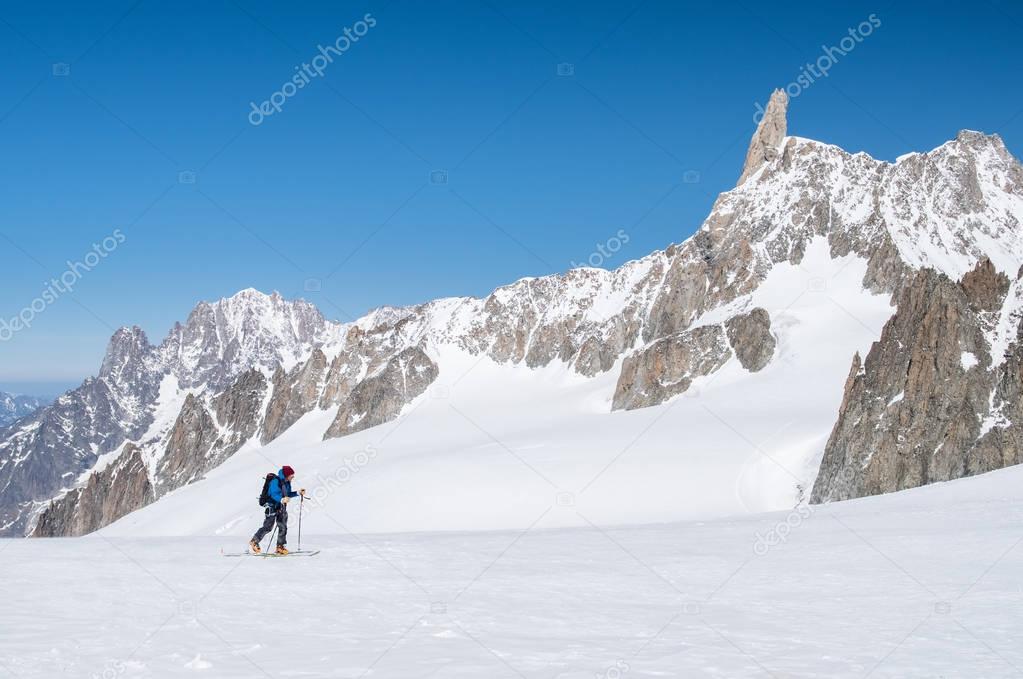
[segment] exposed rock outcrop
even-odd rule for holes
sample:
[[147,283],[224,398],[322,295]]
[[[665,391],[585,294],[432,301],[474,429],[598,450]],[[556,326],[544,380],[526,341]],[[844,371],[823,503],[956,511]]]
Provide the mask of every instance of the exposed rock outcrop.
[[747,152],[742,172],[737,184],[740,185],[767,162],[777,157],[779,145],[785,137],[787,132],[787,113],[788,97],[785,91],[777,88],[771,95],[767,106],[755,132]]
[[37,537],[80,536],[98,529],[153,501],[155,496],[140,449],[129,442],[116,461],[102,471],[91,474],[84,485],[51,502],[36,524],[33,535]]
[[334,420],[324,437],[325,439],[339,437],[381,424],[397,417],[404,406],[423,393],[438,376],[438,366],[420,347],[410,347],[388,361],[379,372],[361,381],[342,403]]
[[165,452],[157,468],[160,495],[199,478],[211,464],[210,458],[219,441],[219,432],[213,417],[199,398],[189,393],[170,433]]
[[230,389],[213,399],[213,408],[218,426],[225,433],[221,443],[225,451],[233,452],[243,444],[254,437],[258,430],[263,413],[263,403],[268,387],[267,379],[262,372],[256,369],[250,369],[240,375]]
[[311,357],[305,362],[295,367],[289,375],[279,368],[275,373],[273,379],[273,391],[261,431],[261,442],[267,443],[277,437],[306,413],[316,407],[321,397],[322,385],[327,367],[327,358],[319,348],[313,350]]
[[959,283],[930,269],[920,270],[897,298],[898,309],[863,362],[855,356],[836,425],[828,442],[812,496],[814,503],[878,494],[963,477],[1023,461],[1023,449],[1019,446],[1020,402],[1020,344],[1018,332],[1008,356],[990,356],[988,336],[997,317],[992,311],[1001,307],[1009,287],[1009,278],[996,272],[988,261],[983,261]]
[[765,309],[757,307],[746,313],[734,316],[725,322],[728,339],[731,346],[742,366],[751,372],[757,372],[764,368],[774,355],[776,340],[771,331],[770,315]]
[[1010,287],[1010,279],[1003,273],[997,271],[990,259],[983,259],[973,270],[966,273],[960,284],[972,308],[979,312],[993,311],[1000,307]]
[[344,350],[335,357],[328,368],[320,398],[319,407],[323,409],[344,401],[366,373],[368,364],[373,358],[369,356],[365,356],[353,347],[361,346],[361,339],[366,335],[357,328],[353,328],[349,335],[347,344],[353,348]]
[[715,324],[696,328],[655,342],[643,350],[625,359],[613,398],[612,408],[629,410],[658,404],[689,389],[694,379],[707,375],[721,367],[731,356],[723,326]]

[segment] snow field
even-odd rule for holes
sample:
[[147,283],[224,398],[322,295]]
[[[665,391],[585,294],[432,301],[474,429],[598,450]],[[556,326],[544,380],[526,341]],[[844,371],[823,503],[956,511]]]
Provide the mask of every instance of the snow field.
[[324,549],[317,557],[289,559],[221,558],[218,549],[237,546],[233,539],[211,537],[12,540],[0,542],[6,604],[0,611],[0,669],[15,677],[179,677],[205,671],[205,676],[550,678],[627,677],[1016,677],[1023,664],[1020,574],[1023,563],[1023,469],[1010,468],[979,477],[884,496],[795,511],[708,521],[628,527],[550,528],[569,507],[557,507],[534,525],[503,532],[303,536],[303,546]]

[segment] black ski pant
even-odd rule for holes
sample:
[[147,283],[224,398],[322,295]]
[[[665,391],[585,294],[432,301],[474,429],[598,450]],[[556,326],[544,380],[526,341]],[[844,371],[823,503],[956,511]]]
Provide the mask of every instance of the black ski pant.
[[258,543],[271,531],[276,521],[278,531],[277,538],[277,546],[286,546],[288,514],[286,506],[282,504],[275,507],[267,507],[265,511],[266,517],[262,526],[253,536],[253,540]]

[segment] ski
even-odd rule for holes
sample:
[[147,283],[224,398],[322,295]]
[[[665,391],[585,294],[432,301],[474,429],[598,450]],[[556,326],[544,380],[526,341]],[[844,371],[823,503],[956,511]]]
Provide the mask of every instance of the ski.
[[308,550],[294,551],[290,552],[286,555],[279,555],[273,552],[253,553],[251,551],[239,552],[225,552],[221,549],[221,555],[225,557],[241,557],[248,556],[266,558],[278,558],[294,556],[314,556],[320,553],[321,550]]

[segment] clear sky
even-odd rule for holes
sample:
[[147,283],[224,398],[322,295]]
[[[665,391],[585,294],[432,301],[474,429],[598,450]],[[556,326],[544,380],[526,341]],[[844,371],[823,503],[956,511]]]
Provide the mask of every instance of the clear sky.
[[[744,3],[498,1],[281,2],[216,0],[123,0],[116,2],[0,3],[0,192],[0,318],[18,315],[96,245],[103,252],[73,271],[73,292],[52,294],[27,329],[1,334],[0,388],[45,392],[96,373],[107,340],[116,326],[140,324],[155,343],[196,304],[250,287],[311,300],[330,318],[349,320],[380,304],[409,304],[449,295],[480,295],[523,276],[564,271],[624,229],[629,243],[599,264],[609,268],[686,238],[698,227],[717,193],[735,185],[758,103],[774,89],[795,82],[788,131],[887,159],[937,146],[963,128],[1000,133],[1017,157],[1023,150],[1023,8],[1013,2]],[[801,73],[845,38],[845,54],[832,51],[827,76],[798,84]],[[252,111],[295,77],[304,85],[275,96],[280,110],[260,120]]]

